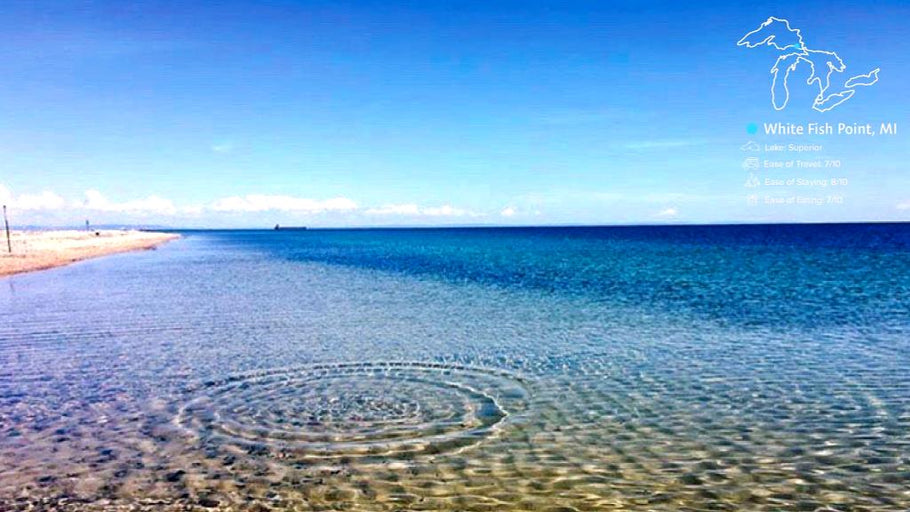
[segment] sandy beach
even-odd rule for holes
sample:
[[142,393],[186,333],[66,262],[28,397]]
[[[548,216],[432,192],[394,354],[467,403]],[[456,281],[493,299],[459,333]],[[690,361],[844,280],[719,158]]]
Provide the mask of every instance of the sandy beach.
[[8,252],[5,235],[0,246],[0,276],[53,268],[86,259],[122,252],[150,249],[180,236],[175,234],[129,230],[115,230],[81,231],[11,231],[12,254]]

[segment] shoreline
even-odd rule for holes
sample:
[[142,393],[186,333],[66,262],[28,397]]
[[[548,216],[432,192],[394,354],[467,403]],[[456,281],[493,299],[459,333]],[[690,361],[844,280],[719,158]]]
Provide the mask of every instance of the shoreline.
[[32,272],[64,266],[76,262],[118,253],[152,249],[169,241],[180,238],[178,234],[129,230],[98,230],[88,231],[66,230],[53,231],[11,231],[12,254],[8,252],[5,236],[0,245],[0,278],[22,273]]

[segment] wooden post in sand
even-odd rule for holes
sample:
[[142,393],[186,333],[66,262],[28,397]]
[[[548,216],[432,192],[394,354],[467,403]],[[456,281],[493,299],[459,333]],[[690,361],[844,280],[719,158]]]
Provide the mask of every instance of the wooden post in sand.
[[11,255],[12,250],[11,249],[10,233],[8,220],[7,215],[7,208],[4,204],[2,208],[3,209],[3,213],[5,225],[6,235],[8,247],[8,251]]

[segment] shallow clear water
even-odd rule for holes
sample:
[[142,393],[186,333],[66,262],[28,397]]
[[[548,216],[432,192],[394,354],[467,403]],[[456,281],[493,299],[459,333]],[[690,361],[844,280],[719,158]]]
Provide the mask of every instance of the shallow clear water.
[[184,238],[152,252],[118,255],[0,281],[0,508],[219,508],[530,510],[910,510],[910,227],[903,225],[214,232],[186,232]]

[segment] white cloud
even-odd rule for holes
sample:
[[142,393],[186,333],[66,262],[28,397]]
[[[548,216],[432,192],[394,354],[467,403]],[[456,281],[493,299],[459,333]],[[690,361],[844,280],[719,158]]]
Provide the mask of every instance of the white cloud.
[[679,213],[677,209],[673,207],[669,207],[658,212],[655,216],[663,218],[670,218],[677,217]]
[[[415,203],[392,203],[379,206],[361,208],[354,200],[344,197],[318,199],[281,195],[253,194],[248,195],[223,197],[210,202],[178,205],[168,199],[156,195],[119,201],[111,199],[96,189],[87,189],[81,199],[64,198],[54,192],[46,191],[36,194],[15,195],[0,183],[0,200],[14,211],[33,211],[36,219],[42,219],[53,210],[57,216],[78,212],[108,222],[127,222],[140,219],[146,221],[154,216],[162,217],[162,222],[198,221],[202,219],[223,222],[230,218],[223,214],[247,214],[242,222],[252,222],[257,220],[256,214],[274,212],[309,215],[314,214],[338,214],[337,220],[362,222],[370,218],[387,217],[393,221],[440,222],[449,219],[473,219],[487,216],[448,204],[426,206]],[[504,217],[511,217],[522,211],[530,212],[534,210],[518,206],[507,206],[499,213]]]
[[232,152],[233,148],[233,144],[229,142],[225,142],[221,143],[212,144],[210,148],[212,152],[219,153],[228,153]]
[[18,210],[55,210],[63,208],[66,202],[62,197],[53,192],[45,190],[38,194],[22,194],[16,197],[6,186],[0,185],[0,201],[11,209]]
[[510,217],[514,216],[516,212],[514,208],[510,207],[505,207],[500,213],[501,216],[506,217]]
[[389,205],[384,205],[381,207],[370,208],[365,211],[366,214],[371,215],[420,215],[420,208],[415,204],[391,204]]
[[440,217],[450,217],[473,216],[475,215],[465,210],[453,207],[449,205],[445,205],[437,207],[429,207],[421,210],[422,214],[429,216]]
[[154,195],[145,198],[122,202],[114,202],[109,200],[96,190],[92,189],[85,192],[85,200],[75,205],[91,210],[106,212],[133,213],[147,213],[170,214],[176,213],[177,209],[171,201]]
[[15,203],[19,208],[28,210],[35,209],[59,209],[65,206],[65,200],[60,196],[55,193],[48,191],[43,192],[35,195],[23,194],[19,196]]
[[304,213],[320,213],[330,211],[336,212],[357,210],[358,206],[353,200],[342,197],[323,200],[319,200],[282,195],[268,195],[254,194],[241,197],[235,196],[219,199],[210,205],[208,209],[219,212],[251,212],[280,211]]
[[389,204],[368,209],[364,212],[369,215],[389,215],[412,216],[445,217],[451,217],[478,216],[472,212],[449,205],[445,205],[434,207],[421,207],[412,203],[404,204]]
[[906,210],[910,210],[910,201],[903,201],[905,202],[898,203],[896,206],[897,209],[902,211]]

